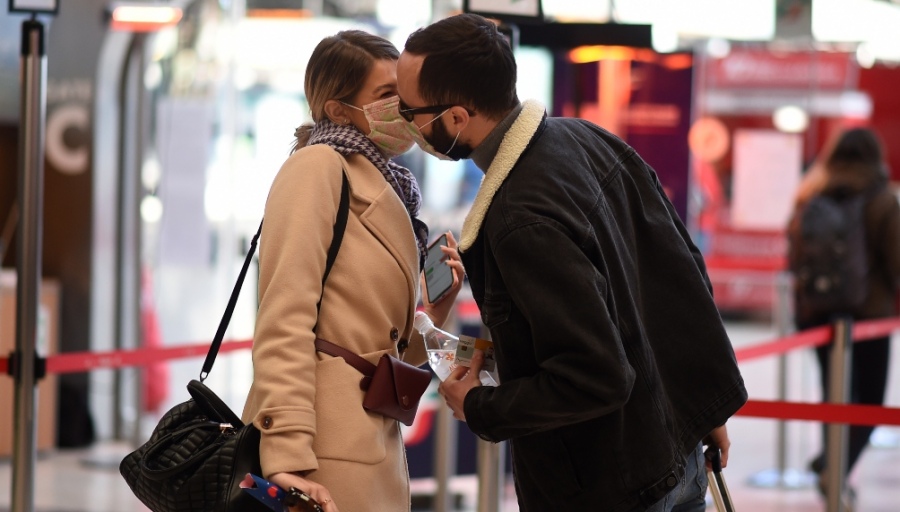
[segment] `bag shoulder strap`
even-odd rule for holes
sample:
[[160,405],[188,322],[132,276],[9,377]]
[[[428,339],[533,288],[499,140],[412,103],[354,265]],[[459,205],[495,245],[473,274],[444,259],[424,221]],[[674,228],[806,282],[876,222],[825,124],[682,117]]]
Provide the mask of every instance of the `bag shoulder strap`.
[[[257,231],[251,241],[249,249],[225,310],[221,319],[216,333],[206,357],[200,375],[200,382],[203,382],[211,370],[220,348],[226,331],[234,310],[242,285],[256,249],[263,223],[261,222]],[[324,293],[324,284],[337,256],[342,240],[349,214],[349,184],[346,173],[342,171],[342,186],[340,203],[333,230],[334,235],[327,255],[326,266],[322,280]],[[317,311],[321,304],[322,296],[317,305]]]

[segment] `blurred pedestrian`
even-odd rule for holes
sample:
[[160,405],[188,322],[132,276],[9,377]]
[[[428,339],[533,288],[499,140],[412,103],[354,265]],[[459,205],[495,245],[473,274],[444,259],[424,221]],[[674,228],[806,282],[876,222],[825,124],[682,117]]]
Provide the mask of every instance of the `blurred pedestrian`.
[[[866,128],[852,128],[839,133],[825,148],[798,193],[796,206],[788,228],[790,247],[789,259],[794,275],[795,326],[800,330],[828,324],[843,316],[858,320],[897,316],[897,293],[900,286],[900,206],[888,183],[888,176],[880,140],[873,130]],[[850,378],[851,403],[883,405],[888,376],[890,336],[853,344]],[[846,219],[849,242],[826,241],[827,247],[813,247],[820,243],[827,215],[821,204],[837,204],[834,211]],[[867,444],[874,426],[850,426],[846,473],[851,472]],[[831,346],[827,345],[815,349],[819,365],[823,399],[828,400]],[[825,493],[826,452],[824,426],[822,451],[809,465],[820,477],[820,489]],[[823,253],[831,259],[821,264],[816,263]],[[829,295],[833,282],[836,289]],[[854,221],[854,208],[859,210]]]

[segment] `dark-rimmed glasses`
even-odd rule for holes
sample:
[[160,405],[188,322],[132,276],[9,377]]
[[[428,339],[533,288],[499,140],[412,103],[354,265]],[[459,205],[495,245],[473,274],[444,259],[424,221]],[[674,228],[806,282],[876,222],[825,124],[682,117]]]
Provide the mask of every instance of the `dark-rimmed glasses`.
[[452,105],[441,105],[429,106],[414,108],[403,108],[404,106],[401,102],[399,112],[404,119],[409,122],[413,121],[415,115],[420,114],[432,113],[437,114],[441,113],[452,107]]
[[[426,114],[430,113],[435,114],[440,114],[456,105],[438,105],[410,108],[401,99],[399,102],[399,113],[407,122],[413,122],[415,114]],[[470,116],[475,114],[467,108],[466,109]]]

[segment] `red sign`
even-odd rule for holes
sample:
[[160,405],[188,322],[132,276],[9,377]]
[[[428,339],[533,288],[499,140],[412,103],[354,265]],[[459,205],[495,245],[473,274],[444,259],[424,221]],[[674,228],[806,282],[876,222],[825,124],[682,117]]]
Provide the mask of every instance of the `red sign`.
[[734,49],[727,57],[709,60],[709,82],[713,87],[728,88],[802,88],[807,89],[812,86],[819,90],[826,89],[834,90],[855,89],[858,81],[857,65],[852,55],[848,53],[828,52],[807,52],[775,53],[762,49],[740,49]]

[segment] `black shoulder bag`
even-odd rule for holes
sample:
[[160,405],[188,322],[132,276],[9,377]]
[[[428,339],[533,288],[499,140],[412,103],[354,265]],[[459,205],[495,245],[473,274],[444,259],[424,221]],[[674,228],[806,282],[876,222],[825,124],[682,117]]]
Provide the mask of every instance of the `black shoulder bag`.
[[[262,222],[251,245],[223,316],[202,368],[199,380],[191,380],[187,387],[192,398],[174,407],[163,415],[148,441],[123,459],[120,465],[120,472],[136,496],[153,512],[261,512],[271,509],[243,491],[238,485],[247,473],[260,474],[259,448],[260,432],[253,424],[244,425],[236,414],[211,390],[203,384],[212,367],[222,342],[262,229]],[[340,204],[334,227],[334,235],[328,254],[323,280],[323,287],[340,247],[349,213],[349,185],[346,175],[342,173],[343,180]]]

